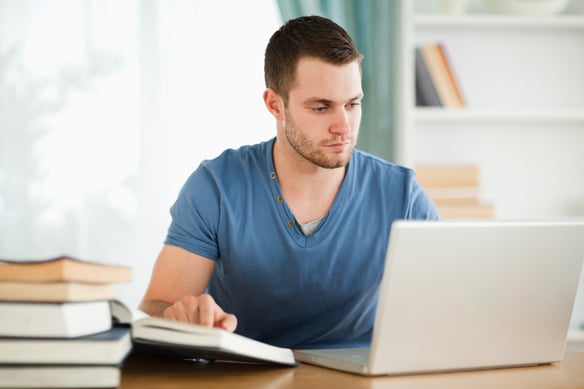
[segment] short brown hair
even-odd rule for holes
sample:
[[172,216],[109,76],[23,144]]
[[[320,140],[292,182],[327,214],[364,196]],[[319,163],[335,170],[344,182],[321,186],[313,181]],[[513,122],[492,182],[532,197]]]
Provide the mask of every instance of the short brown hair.
[[344,65],[356,61],[361,62],[362,56],[358,51],[354,42],[343,28],[331,20],[320,16],[303,16],[298,18],[290,20],[283,25],[272,35],[265,51],[264,72],[266,87],[272,89],[282,97],[287,105],[289,92],[295,80],[297,64],[302,57],[313,57],[334,65]]

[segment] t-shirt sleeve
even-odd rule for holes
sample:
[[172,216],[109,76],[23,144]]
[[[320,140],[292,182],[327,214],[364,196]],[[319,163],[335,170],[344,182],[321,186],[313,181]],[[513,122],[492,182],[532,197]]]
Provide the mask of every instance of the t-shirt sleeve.
[[410,204],[408,208],[408,213],[407,218],[410,219],[436,220],[440,220],[440,216],[437,208],[427,193],[416,178],[414,173],[411,177],[409,184],[410,192],[409,196],[410,200]]
[[187,180],[181,189],[175,202],[170,209],[171,221],[164,243],[180,247],[191,252],[213,260],[218,258],[217,232],[220,215],[220,206],[221,198],[217,184],[205,166],[201,164],[198,168]]

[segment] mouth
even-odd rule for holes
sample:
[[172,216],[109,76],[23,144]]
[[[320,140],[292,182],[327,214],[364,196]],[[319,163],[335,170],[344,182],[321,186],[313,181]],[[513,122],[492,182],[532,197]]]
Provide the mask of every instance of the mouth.
[[345,150],[349,148],[351,143],[351,142],[347,140],[345,141],[340,141],[329,143],[328,143],[324,146],[335,151],[341,151]]

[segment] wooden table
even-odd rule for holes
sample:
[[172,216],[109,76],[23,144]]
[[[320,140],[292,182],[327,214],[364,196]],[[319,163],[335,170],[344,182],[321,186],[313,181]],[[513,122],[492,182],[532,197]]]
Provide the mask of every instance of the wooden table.
[[515,368],[468,372],[390,377],[386,376],[370,378],[304,364],[297,367],[288,368],[222,363],[215,363],[204,365],[193,362],[132,355],[125,362],[122,371],[122,389],[138,389],[223,388],[249,388],[258,389],[291,388],[330,388],[339,389],[348,388],[357,389],[362,388],[375,389],[390,388],[394,389],[407,388],[518,388],[584,388],[584,352],[567,352],[562,363],[535,367]]

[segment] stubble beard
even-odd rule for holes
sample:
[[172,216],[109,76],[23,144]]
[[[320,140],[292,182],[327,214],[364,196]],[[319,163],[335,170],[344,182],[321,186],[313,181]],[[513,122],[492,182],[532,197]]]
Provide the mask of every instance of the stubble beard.
[[298,129],[290,118],[285,126],[284,131],[287,140],[291,147],[304,159],[319,167],[329,169],[334,169],[346,166],[350,159],[355,146],[352,146],[348,151],[330,156],[321,151],[315,146],[313,142],[306,138]]

